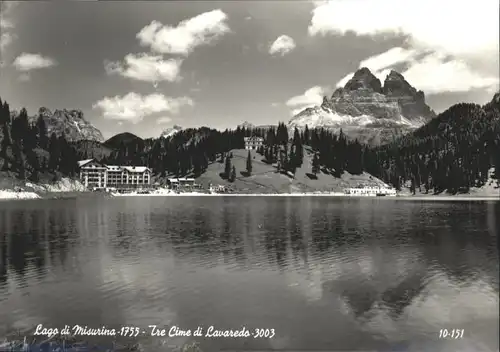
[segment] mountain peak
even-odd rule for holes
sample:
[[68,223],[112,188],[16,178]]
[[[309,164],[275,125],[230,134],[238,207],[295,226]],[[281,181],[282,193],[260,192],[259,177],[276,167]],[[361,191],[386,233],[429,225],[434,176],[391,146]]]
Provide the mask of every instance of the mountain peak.
[[243,123],[237,126],[237,127],[242,128],[253,128],[255,127],[254,124],[251,123],[247,121],[244,121]]
[[370,89],[377,93],[381,93],[382,87],[380,80],[366,67],[362,67],[355,72],[352,78],[348,81],[344,87],[344,90],[351,91],[362,89]]
[[425,102],[425,94],[411,86],[399,72],[393,70],[386,76],[383,88],[380,81],[367,67],[362,67],[354,73],[352,77],[343,88],[336,89],[330,99],[324,97],[321,105],[314,107],[309,107],[293,117],[289,122],[289,127],[299,127],[307,125],[311,127],[324,127],[337,129],[341,128],[356,138],[365,139],[360,135],[366,135],[371,140],[373,134],[380,134],[380,140],[391,137],[394,133],[411,130],[418,127],[436,115]]
[[56,136],[60,136],[64,134],[68,141],[92,140],[100,142],[104,141],[102,134],[98,129],[85,119],[82,111],[75,109],[70,110],[66,109],[57,109],[53,112],[49,109],[45,107],[39,108],[37,116],[30,116],[30,120],[33,122],[37,120],[40,115],[43,118],[47,127],[47,132],[50,136],[53,132]]
[[177,125],[173,125],[172,127],[168,128],[167,128],[161,133],[160,138],[166,138],[170,137],[174,135],[183,129],[181,126]]

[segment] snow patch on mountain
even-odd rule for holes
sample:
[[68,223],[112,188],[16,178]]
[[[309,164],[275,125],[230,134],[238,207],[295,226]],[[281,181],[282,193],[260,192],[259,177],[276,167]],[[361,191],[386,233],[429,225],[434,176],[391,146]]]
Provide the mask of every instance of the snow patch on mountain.
[[293,118],[289,123],[289,127],[294,128],[301,128],[307,125],[309,128],[324,127],[340,128],[344,126],[357,127],[389,127],[412,128],[418,128],[424,123],[424,119],[417,121],[413,119],[410,120],[401,115],[398,119],[378,118],[371,115],[365,115],[355,116],[340,114],[329,109],[321,107],[313,107],[305,110]]
[[182,130],[182,127],[177,125],[175,125],[170,128],[165,129],[162,133],[161,132],[160,138],[168,138],[174,136],[174,135]]

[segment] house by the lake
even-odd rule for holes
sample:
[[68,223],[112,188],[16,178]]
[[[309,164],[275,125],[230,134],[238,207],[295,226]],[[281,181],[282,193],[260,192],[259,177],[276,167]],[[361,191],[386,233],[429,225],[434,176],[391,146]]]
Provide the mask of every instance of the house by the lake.
[[88,188],[104,189],[107,188],[141,188],[150,186],[151,182],[152,170],[145,166],[123,166],[103,164],[93,159],[78,161],[80,181]]
[[167,186],[172,189],[187,188],[192,187],[196,188],[197,184],[196,186],[195,179],[193,178],[188,178],[182,177],[184,178],[171,178],[167,179]]
[[245,147],[246,150],[255,150],[264,145],[264,138],[256,136],[252,136],[250,137],[244,137]]

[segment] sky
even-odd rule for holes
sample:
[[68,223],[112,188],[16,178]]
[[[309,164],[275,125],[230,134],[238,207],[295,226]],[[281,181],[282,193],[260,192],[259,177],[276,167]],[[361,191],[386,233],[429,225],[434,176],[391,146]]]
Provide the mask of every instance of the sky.
[[410,0],[252,1],[100,1],[2,2],[0,21],[0,97],[17,110],[25,106],[32,115],[42,106],[51,109],[81,109],[87,120],[100,129],[106,138],[126,130],[142,137],[158,137],[161,131],[174,125],[189,127],[208,126],[220,129],[233,128],[245,121],[258,125],[287,121],[300,110],[321,103],[324,95],[330,96],[336,87],[343,85],[359,67],[367,67],[383,81],[390,69],[398,70],[415,88],[425,91],[428,104],[438,113],[458,102],[486,103],[499,88],[499,6],[497,0],[456,1]]

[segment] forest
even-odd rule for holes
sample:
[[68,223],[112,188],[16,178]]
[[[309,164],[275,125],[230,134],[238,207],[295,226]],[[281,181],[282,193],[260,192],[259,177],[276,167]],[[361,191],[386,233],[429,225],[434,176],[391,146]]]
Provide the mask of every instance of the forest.
[[30,121],[27,110],[23,108],[13,117],[8,103],[0,101],[0,155],[1,171],[12,171],[21,179],[26,179],[38,183],[41,174],[51,173],[54,181],[63,176],[74,176],[77,171],[78,152],[66,139],[64,135],[58,136],[54,134],[48,135],[48,129],[43,118],[39,116],[35,123]]
[[[68,142],[64,136],[47,135],[47,128],[41,115],[31,124],[25,109],[21,109],[17,116],[11,117],[9,105],[1,102],[0,124],[2,135],[0,158],[3,162],[2,170],[16,171],[20,178],[27,178],[36,181],[42,172],[73,176],[77,171],[77,160],[95,157],[108,164],[149,166],[158,177],[192,175],[196,177],[204,173],[209,164],[218,161],[224,162],[228,179],[231,172],[231,150],[244,148],[244,136],[262,136],[265,144],[258,151],[268,163],[276,164],[277,172],[288,173],[292,178],[296,168],[302,165],[305,149],[314,154],[311,170],[312,175],[324,170],[338,177],[345,171],[354,174],[366,172],[397,188],[410,187],[411,191],[460,193],[466,192],[472,187],[479,187],[487,183],[489,170],[493,167],[496,175],[500,175],[500,95],[496,94],[491,102],[483,106],[475,104],[462,103],[454,105],[420,128],[385,145],[370,146],[351,139],[341,131],[337,133],[323,128],[309,129],[306,125],[303,130],[294,129],[290,131],[283,122],[272,128],[243,128],[221,131],[205,127],[182,130],[169,138],[143,139],[130,134],[125,139],[120,134],[101,144],[95,143],[93,149],[82,148],[82,142]],[[99,156],[96,149],[103,148],[110,151]]]

